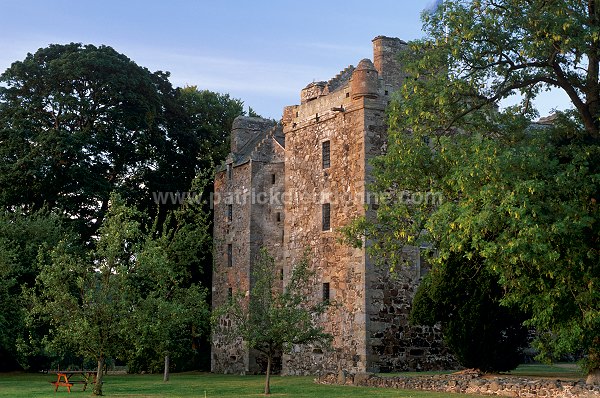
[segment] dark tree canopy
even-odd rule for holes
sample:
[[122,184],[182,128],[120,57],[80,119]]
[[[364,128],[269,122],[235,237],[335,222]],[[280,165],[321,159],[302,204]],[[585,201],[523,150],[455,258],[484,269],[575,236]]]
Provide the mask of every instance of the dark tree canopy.
[[495,277],[485,266],[481,258],[468,259],[455,254],[451,256],[442,264],[437,264],[425,277],[417,291],[411,312],[411,322],[431,326],[441,322],[445,342],[455,355],[462,366],[469,368],[475,368],[485,372],[509,371],[517,367],[523,359],[523,350],[528,344],[528,330],[522,325],[526,318],[517,308],[501,306],[500,302],[504,294]]
[[76,220],[85,240],[95,232],[105,213],[110,192],[115,191],[142,210],[155,209],[152,192],[187,191],[198,170],[221,160],[224,132],[229,131],[233,118],[243,112],[240,101],[209,92],[197,92],[194,87],[176,91],[168,80],[168,73],[148,71],[110,47],[71,43],[67,45],[51,45],[27,56],[25,60],[14,63],[0,78],[0,204],[6,208],[23,205],[30,209],[38,209],[44,206],[64,212],[65,216]]
[[[224,160],[230,150],[230,137],[231,127],[234,119],[244,113],[243,108],[243,103],[239,100],[233,99],[227,94],[221,94],[205,90],[198,90],[196,86],[190,86],[180,89],[180,95],[179,100],[186,112],[191,129],[194,133],[194,136],[201,138],[201,149],[200,154],[206,155],[210,154],[210,159],[207,155],[205,161],[212,161],[217,164]],[[206,164],[203,166],[208,166],[211,164]]]

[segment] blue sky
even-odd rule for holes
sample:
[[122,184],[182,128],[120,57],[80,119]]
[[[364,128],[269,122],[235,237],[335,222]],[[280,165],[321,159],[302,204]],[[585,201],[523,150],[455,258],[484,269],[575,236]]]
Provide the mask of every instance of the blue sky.
[[[361,58],[372,58],[371,39],[378,35],[398,37],[405,40],[422,37],[420,13],[433,4],[434,0],[326,1],[264,1],[120,0],[87,1],[83,0],[0,0],[0,10],[4,18],[0,28],[0,71],[4,71],[13,62],[51,43],[77,42],[109,45],[152,71],[171,71],[171,82],[176,86],[192,85],[224,93],[239,99],[263,116],[279,119],[284,106],[299,103],[299,90],[312,81],[327,80],[350,64],[356,65]],[[539,104],[542,116],[562,101],[554,94]]]

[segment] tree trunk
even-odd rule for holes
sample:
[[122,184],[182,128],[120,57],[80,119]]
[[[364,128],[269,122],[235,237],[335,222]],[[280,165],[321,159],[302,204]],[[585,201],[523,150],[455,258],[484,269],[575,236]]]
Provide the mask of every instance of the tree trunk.
[[590,370],[587,376],[586,382],[587,384],[596,385],[600,385],[600,369],[592,369],[594,370]]
[[270,395],[271,391],[270,390],[270,375],[271,369],[272,355],[267,355],[267,365],[266,374],[265,385],[264,394],[266,395]]
[[168,353],[165,353],[164,364],[164,369],[163,382],[168,382],[169,380],[169,371],[170,357]]
[[105,360],[103,356],[101,356],[98,360],[98,365],[96,377],[96,381],[94,385],[93,391],[93,395],[97,395],[99,396],[103,395],[102,391],[102,387],[103,371]]

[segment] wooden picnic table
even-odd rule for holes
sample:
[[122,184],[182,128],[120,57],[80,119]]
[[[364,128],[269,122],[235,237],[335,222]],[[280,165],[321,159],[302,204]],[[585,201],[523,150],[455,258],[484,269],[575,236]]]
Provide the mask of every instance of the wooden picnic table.
[[[85,370],[81,371],[77,370],[64,370],[50,373],[57,373],[57,381],[50,381],[55,387],[55,393],[58,389],[58,387],[62,386],[66,387],[69,393],[71,392],[71,388],[75,384],[83,384],[83,391],[85,391],[88,383],[95,383],[96,379],[96,371]],[[72,380],[73,376],[78,376],[78,380]]]

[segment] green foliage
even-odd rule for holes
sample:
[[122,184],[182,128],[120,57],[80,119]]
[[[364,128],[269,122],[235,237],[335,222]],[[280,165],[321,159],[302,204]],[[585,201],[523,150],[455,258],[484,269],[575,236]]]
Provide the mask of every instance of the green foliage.
[[205,90],[200,90],[195,86],[187,86],[179,90],[179,101],[183,107],[189,119],[190,127],[194,132],[195,137],[199,138],[200,150],[197,155],[205,156],[203,168],[210,166],[210,161],[218,164],[223,161],[229,152],[230,134],[233,121],[236,117],[244,114],[242,101],[230,98],[229,94],[220,94]]
[[[41,271],[37,277],[35,289],[29,292],[33,307],[30,313],[31,323],[40,320],[50,323],[49,332],[42,343],[52,352],[64,354],[72,352],[98,361],[99,370],[107,358],[129,358],[150,368],[157,358],[172,354],[177,359],[184,357],[192,350],[193,340],[206,333],[208,326],[208,309],[206,289],[190,283],[188,269],[170,255],[173,251],[171,245],[182,239],[179,230],[166,230],[158,235],[156,230],[144,234],[142,221],[145,215],[127,206],[118,195],[112,194],[107,215],[99,230],[97,243],[92,250],[85,250],[63,240],[47,255],[40,251]],[[202,232],[196,237],[206,244],[209,238],[206,225],[195,225],[191,232]],[[194,215],[193,212],[203,212],[202,205],[181,210],[194,220],[206,216]],[[100,375],[93,392],[102,395]]]
[[537,347],[543,357],[554,357],[579,350],[588,352],[586,368],[594,368],[596,339],[599,334],[598,284],[598,207],[600,168],[598,163],[600,146],[586,138],[584,129],[572,119],[565,118],[558,121],[554,129],[529,130],[520,134],[505,127],[503,136],[459,135],[437,137],[433,151],[414,135],[392,130],[389,154],[376,163],[378,186],[404,187],[408,193],[440,191],[444,200],[438,205],[390,199],[379,206],[376,222],[359,224],[374,243],[370,249],[391,264],[400,261],[392,255],[401,246],[425,241],[434,243],[437,252],[433,267],[443,266],[459,253],[467,262],[481,257],[489,277],[499,281],[505,290],[502,302],[508,305],[517,305],[532,317],[527,323],[539,332]]
[[[0,274],[5,282],[0,289],[0,302],[8,308],[1,316],[0,349],[3,358],[15,358],[18,346],[21,365],[43,365],[42,356],[53,354],[44,350],[38,339],[48,334],[46,320],[36,316],[27,327],[23,320],[25,310],[29,310],[29,297],[21,297],[21,288],[31,288],[43,265],[54,264],[54,272],[71,262],[76,274],[87,274],[83,279],[89,285],[102,283],[89,278],[89,269],[99,262],[130,262],[125,268],[137,265],[133,258],[116,257],[127,254],[136,255],[149,248],[148,238],[165,251],[165,260],[183,276],[176,280],[182,290],[169,296],[185,301],[187,289],[195,298],[200,298],[205,290],[193,283],[207,283],[211,273],[203,271],[210,263],[210,213],[208,204],[155,203],[153,193],[194,192],[207,197],[211,187],[206,182],[214,164],[221,162],[227,152],[229,131],[234,118],[243,113],[242,101],[193,87],[174,89],[168,79],[168,73],[149,71],[109,47],[72,43],[64,45],[50,45],[13,64],[0,77],[0,186],[0,206],[3,212],[0,218]],[[110,195],[115,191],[129,206],[123,220],[113,213],[113,227],[103,222],[109,209]],[[49,220],[45,225],[42,216],[45,212],[64,216],[60,227]],[[38,280],[38,284],[56,282],[43,275]],[[118,241],[127,232],[136,233],[127,241]],[[206,321],[198,321],[205,325],[194,332],[198,337],[206,328]],[[45,247],[37,262],[38,248],[45,243]],[[66,227],[75,231],[74,235],[65,236]],[[135,224],[119,225],[126,220],[135,220]],[[188,359],[191,345],[186,343]],[[154,292],[150,282],[148,293]]]
[[522,359],[522,349],[527,346],[528,330],[521,325],[526,318],[518,309],[501,306],[500,301],[503,297],[503,291],[496,281],[497,277],[486,268],[481,258],[474,257],[470,260],[455,254],[442,264],[437,264],[425,277],[417,291],[411,312],[411,323],[433,326],[440,321],[445,342],[455,355],[462,366],[469,368],[476,368],[486,372],[507,371],[516,368]]
[[[156,371],[162,368],[162,356],[169,355],[173,369],[185,370],[185,363],[196,350],[201,337],[209,334],[209,306],[207,300],[208,293],[206,288],[194,283],[190,283],[191,266],[200,262],[211,249],[210,222],[210,213],[205,211],[203,203],[187,202],[179,209],[169,215],[165,224],[175,226],[157,231],[157,223],[146,237],[137,260],[137,266],[130,278],[131,287],[137,299],[132,317],[132,331],[136,331],[136,337],[131,344],[132,350],[129,354],[129,372],[135,372],[143,370]],[[206,182],[200,175],[193,183],[201,190]]]
[[62,239],[75,239],[65,227],[59,217],[42,210],[26,215],[19,208],[18,212],[0,212],[0,278],[3,282],[0,286],[0,305],[3,309],[0,314],[0,369],[11,370],[17,366],[17,362],[24,368],[43,366],[43,360],[37,356],[40,352],[35,347],[27,346],[28,334],[37,335],[44,332],[35,328],[26,330],[25,319],[25,314],[29,304],[22,294],[22,287],[33,286],[39,269],[36,259],[39,250],[47,250],[55,245]]
[[[100,369],[106,358],[122,355],[128,336],[128,320],[133,300],[128,288],[127,278],[129,273],[135,266],[135,254],[138,250],[140,235],[139,223],[134,219],[136,215],[134,211],[125,206],[121,198],[113,194],[107,216],[98,232],[99,236],[96,249],[92,251],[82,251],[62,240],[47,256],[40,253],[41,271],[37,278],[36,292],[31,294],[31,299],[34,304],[31,313],[32,319],[48,320],[50,327],[49,332],[43,342],[51,351],[59,353],[75,352],[79,355],[97,360]],[[94,391],[95,395],[102,395],[102,372],[99,370]]]
[[[274,260],[265,249],[261,249],[258,258],[252,263],[252,285],[248,297],[241,291],[229,303],[216,310],[213,315],[213,323],[218,328],[215,332],[229,336],[231,341],[240,336],[248,346],[261,352],[267,357],[268,362],[265,394],[270,393],[269,382],[270,365],[273,357],[279,350],[289,351],[295,345],[313,343],[327,343],[332,337],[328,334],[323,332],[323,328],[315,325],[314,318],[325,311],[329,303],[312,304],[309,299],[311,269],[306,254],[301,261],[293,266],[291,277],[281,292],[274,284],[277,273]],[[219,321],[224,316],[228,316],[232,321],[230,327],[223,327]]]
[[405,100],[423,105],[418,107],[404,108],[402,117],[417,118],[421,123],[412,125],[417,130],[445,130],[454,126],[461,126],[470,131],[479,131],[483,119],[473,110],[484,110],[494,103],[515,93],[522,94],[523,101],[518,109],[525,113],[535,113],[531,101],[538,93],[551,87],[561,90],[568,95],[588,134],[598,137],[599,92],[598,88],[600,24],[597,1],[584,2],[573,0],[548,1],[510,0],[448,0],[435,13],[422,15],[427,38],[410,43],[406,56],[408,74],[416,79],[402,89],[402,95]]
[[[137,209],[150,213],[156,209],[151,192],[168,192],[187,191],[197,173],[222,160],[233,118],[243,112],[241,102],[228,96],[189,88],[176,91],[168,80],[168,73],[148,71],[110,47],[72,43],[65,45],[51,45],[14,63],[0,77],[0,184],[4,187],[0,193],[0,205],[8,209],[21,205],[27,210],[46,207],[66,214],[76,225],[84,240],[91,240],[106,213],[110,192],[117,192]],[[161,204],[162,211],[173,210],[178,204]]]
[[[82,231],[99,224],[107,207],[110,192],[117,187],[134,191],[141,197],[138,186],[142,182],[152,165],[157,163],[159,150],[164,143],[165,116],[163,112],[163,103],[166,97],[174,95],[164,73],[151,73],[109,47],[75,44],[52,45],[27,56],[24,61],[16,62],[2,74],[0,80],[4,83],[0,91],[0,160],[0,177],[3,186],[12,188],[2,190],[0,201],[5,207],[20,204],[36,209],[45,205],[52,209],[58,208],[79,221]],[[88,236],[95,232],[93,227]]]
[[[424,15],[427,38],[410,43],[402,61],[409,76],[390,108],[389,152],[374,163],[375,191],[387,193],[387,199],[380,204],[375,220],[360,220],[349,231],[357,244],[362,233],[373,243],[371,250],[391,266],[400,262],[399,249],[406,244],[433,242],[438,255],[434,261],[441,267],[457,255],[468,260],[481,258],[490,277],[497,279],[506,292],[501,303],[518,306],[531,316],[526,325],[534,327],[539,335],[536,346],[543,357],[550,358],[578,350],[586,353],[585,367],[591,371],[600,367],[598,348],[600,329],[598,248],[599,244],[598,202],[600,195],[598,41],[600,28],[597,2],[500,0],[454,1],[449,0],[432,15]],[[536,113],[531,101],[539,91],[555,86],[568,94],[575,109],[558,115],[552,127],[530,125]],[[523,94],[523,103],[499,112],[494,104],[516,92]],[[441,203],[404,199],[436,193],[442,197]]]

